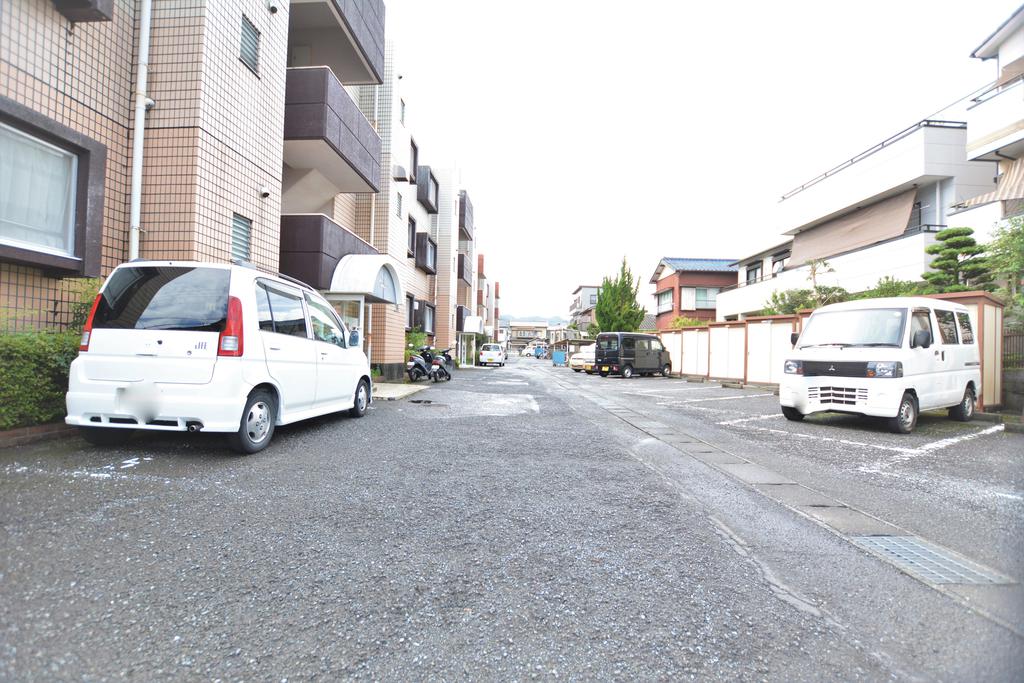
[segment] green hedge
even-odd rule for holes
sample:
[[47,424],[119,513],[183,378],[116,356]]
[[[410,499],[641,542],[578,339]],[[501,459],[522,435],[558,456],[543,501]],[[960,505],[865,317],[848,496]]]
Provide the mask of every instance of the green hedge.
[[65,414],[65,394],[67,390],[69,366],[77,355],[81,334],[76,332],[0,334],[0,430],[16,428],[60,420]]

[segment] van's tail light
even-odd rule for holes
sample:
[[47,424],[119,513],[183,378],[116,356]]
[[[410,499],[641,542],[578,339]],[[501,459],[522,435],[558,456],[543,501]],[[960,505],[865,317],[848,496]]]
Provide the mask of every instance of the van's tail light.
[[218,356],[239,357],[243,355],[243,329],[242,306],[240,299],[236,297],[229,297],[227,318],[224,329],[220,335],[218,349]]
[[82,335],[80,343],[80,352],[88,351],[95,314],[102,296],[102,294],[98,294],[95,299],[82,332]]

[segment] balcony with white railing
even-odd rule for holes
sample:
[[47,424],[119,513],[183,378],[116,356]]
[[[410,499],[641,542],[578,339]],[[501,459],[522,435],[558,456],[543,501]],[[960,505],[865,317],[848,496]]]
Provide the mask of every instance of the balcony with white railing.
[[879,143],[783,195],[777,209],[775,220],[779,233],[793,234],[855,209],[904,192],[912,188],[948,178],[955,178],[955,192],[962,188],[968,197],[975,188],[980,192],[991,187],[992,170],[988,165],[969,162],[964,153],[967,134],[967,124],[955,121],[924,120]]
[[1007,82],[992,86],[974,98],[967,112],[967,157],[972,160],[997,161],[1001,158],[1019,158],[1024,152],[1024,73]]

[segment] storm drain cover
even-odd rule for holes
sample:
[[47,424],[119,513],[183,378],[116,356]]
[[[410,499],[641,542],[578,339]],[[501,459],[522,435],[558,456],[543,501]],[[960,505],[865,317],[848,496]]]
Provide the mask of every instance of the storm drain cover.
[[860,536],[849,538],[853,543],[889,561],[902,570],[920,579],[933,584],[1013,584],[1012,580],[950,551],[913,536]]

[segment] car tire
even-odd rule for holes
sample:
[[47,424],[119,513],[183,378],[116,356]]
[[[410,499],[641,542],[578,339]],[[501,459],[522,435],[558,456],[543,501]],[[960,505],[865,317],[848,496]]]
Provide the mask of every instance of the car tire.
[[671,373],[671,365],[666,363],[661,369],[661,375],[666,378],[670,377]]
[[901,400],[899,408],[896,416],[888,419],[888,425],[891,432],[902,434],[908,434],[912,432],[916,425],[919,413],[917,402],[913,395],[909,392],[905,392]]
[[368,383],[365,379],[361,379],[356,389],[354,399],[354,405],[349,411],[349,415],[354,418],[359,418],[364,417],[368,409],[370,402],[370,388]]
[[951,419],[963,422],[967,422],[972,420],[976,411],[976,399],[972,388],[968,387],[965,390],[964,395],[960,403],[956,406],[948,409],[948,414]]
[[621,368],[621,376],[625,379],[631,379],[634,375],[634,371],[632,366],[627,364]]
[[602,377],[608,377],[610,373],[607,371],[599,371],[599,375]]
[[804,419],[805,415],[800,412],[796,408],[787,406],[781,406],[781,411],[785,418],[790,421],[798,422]]
[[583,371],[580,369],[573,368],[573,371],[578,373]]
[[277,402],[275,396],[267,390],[261,389],[252,392],[248,398],[241,416],[238,431],[228,436],[228,444],[234,451],[245,455],[255,453],[264,449],[270,442],[274,434],[277,412]]
[[82,438],[92,445],[102,447],[112,447],[122,445],[128,441],[134,433],[135,429],[129,429],[102,427],[79,427],[78,431]]

